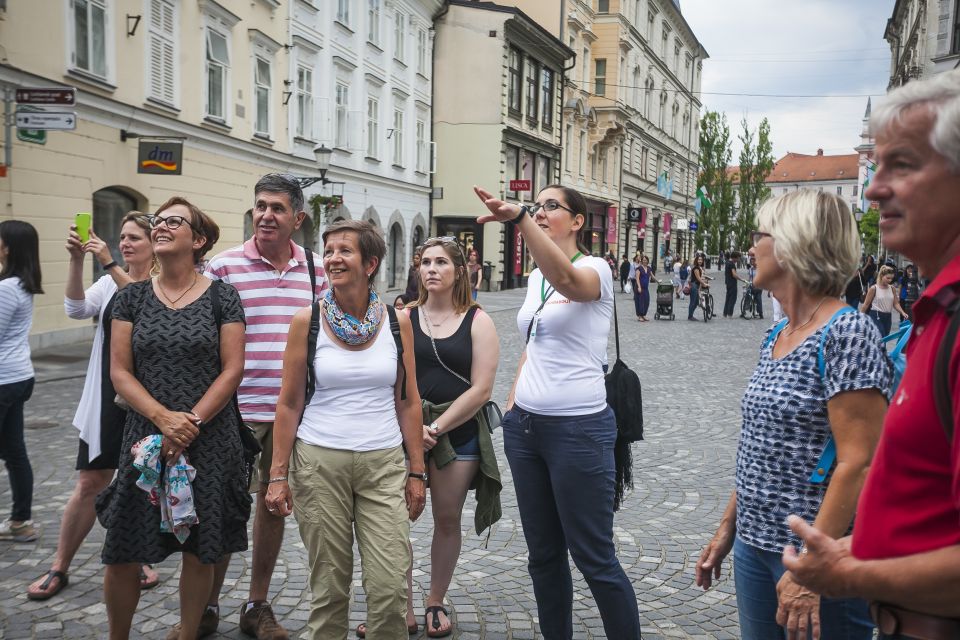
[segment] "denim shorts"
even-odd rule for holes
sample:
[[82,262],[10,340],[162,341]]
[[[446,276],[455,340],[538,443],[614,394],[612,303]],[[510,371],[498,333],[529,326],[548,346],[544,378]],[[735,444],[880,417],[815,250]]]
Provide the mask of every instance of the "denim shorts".
[[480,460],[480,454],[479,439],[478,435],[474,435],[471,439],[461,444],[453,446],[455,453],[456,451],[458,461],[473,461]]

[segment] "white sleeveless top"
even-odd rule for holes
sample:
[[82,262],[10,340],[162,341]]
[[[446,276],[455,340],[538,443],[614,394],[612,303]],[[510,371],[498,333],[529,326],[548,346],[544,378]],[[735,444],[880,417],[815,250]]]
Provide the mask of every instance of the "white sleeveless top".
[[361,452],[392,448],[401,445],[402,438],[396,410],[394,390],[397,379],[398,353],[386,316],[379,332],[370,348],[359,351],[347,350],[332,340],[321,325],[318,335],[316,357],[313,364],[316,375],[316,389],[297,432],[297,438],[308,444],[334,449]]
[[871,306],[871,310],[887,313],[892,313],[894,306],[894,290],[892,286],[883,289],[875,285],[875,292]]

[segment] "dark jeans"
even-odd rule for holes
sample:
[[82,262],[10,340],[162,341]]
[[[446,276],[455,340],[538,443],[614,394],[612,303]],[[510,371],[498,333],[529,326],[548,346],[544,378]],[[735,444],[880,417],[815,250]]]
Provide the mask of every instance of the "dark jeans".
[[31,396],[34,385],[34,378],[23,381],[0,385],[0,459],[4,460],[9,476],[13,504],[10,519],[14,521],[31,520],[33,480],[33,473],[28,457],[24,439],[24,405]]
[[726,317],[733,316],[736,307],[738,291],[738,287],[735,283],[734,285],[727,285],[726,288],[725,298],[723,315]]
[[852,307],[856,309],[859,309],[861,302],[860,296],[845,296],[845,300],[847,305]]
[[[778,604],[776,584],[785,572],[781,559],[782,553],[761,550],[748,544],[737,536],[734,546],[734,574],[741,640],[775,640],[785,638],[787,634],[775,621]],[[839,599],[822,597],[820,603],[821,637],[825,639],[868,640],[872,638],[874,626],[870,618],[867,602],[857,599]]]
[[762,319],[763,317],[763,306],[762,302],[763,296],[763,290],[757,288],[753,288],[753,295],[755,306],[757,316]]
[[641,636],[636,594],[617,558],[613,538],[613,510],[615,475],[614,450],[616,431],[613,413],[609,407],[597,414],[567,417],[532,414],[516,406],[503,417],[504,448],[512,473],[523,530],[528,549],[528,569],[532,579],[542,634],[546,640],[569,640],[573,637],[572,618],[573,588],[567,551],[587,581],[600,613],[607,639],[638,640]]
[[692,282],[690,290],[690,300],[688,310],[688,318],[693,318],[696,310],[699,303],[699,285]]
[[871,309],[869,313],[870,317],[873,318],[882,336],[886,336],[891,333],[892,325],[892,312],[882,312]]

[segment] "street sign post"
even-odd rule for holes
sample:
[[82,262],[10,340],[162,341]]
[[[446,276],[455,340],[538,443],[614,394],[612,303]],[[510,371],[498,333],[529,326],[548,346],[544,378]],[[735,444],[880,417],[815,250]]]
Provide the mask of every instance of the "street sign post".
[[[35,144],[46,145],[47,137],[46,131],[34,129],[25,129],[17,128],[16,133],[18,140]],[[28,105],[23,105],[19,109],[24,112],[42,112],[41,108]]]
[[71,106],[76,104],[76,89],[72,87],[66,88],[18,88],[15,92],[15,101],[19,104],[46,105],[62,105]]
[[76,116],[75,112],[37,112],[17,111],[15,115],[17,129],[50,130],[74,130],[76,127]]

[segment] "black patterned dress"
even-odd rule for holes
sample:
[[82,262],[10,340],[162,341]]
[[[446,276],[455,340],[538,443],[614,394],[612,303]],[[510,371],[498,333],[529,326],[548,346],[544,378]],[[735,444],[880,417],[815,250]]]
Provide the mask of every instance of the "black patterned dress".
[[[145,491],[135,485],[140,473],[133,468],[131,447],[144,437],[161,433],[156,426],[137,412],[129,410],[125,425],[118,472],[114,481],[97,499],[98,520],[107,530],[101,558],[104,564],[137,563],[158,563],[172,553],[185,551],[197,555],[203,564],[215,563],[225,554],[247,549],[247,523],[251,505],[242,453],[237,415],[229,402],[220,413],[200,426],[200,434],[185,452],[197,475],[192,485],[198,523],[192,526],[187,540],[181,545],[173,534],[160,532],[160,508],[151,504]],[[169,410],[189,412],[220,374],[219,333],[215,321],[210,288],[192,303],[179,310],[168,309],[155,295],[151,280],[130,284],[116,295],[112,318],[133,323],[132,344],[135,376],[153,397]],[[221,324],[245,321],[238,292],[231,285],[220,284]]]

